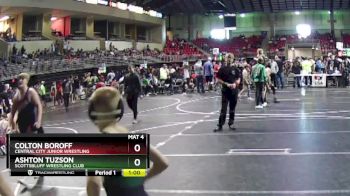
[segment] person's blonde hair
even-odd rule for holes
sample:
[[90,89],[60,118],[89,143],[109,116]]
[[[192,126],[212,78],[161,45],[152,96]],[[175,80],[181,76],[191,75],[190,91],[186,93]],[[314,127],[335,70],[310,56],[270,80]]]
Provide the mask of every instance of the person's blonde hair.
[[21,78],[26,79],[29,81],[30,79],[30,75],[27,73],[20,73],[17,77],[17,78]]
[[121,98],[119,91],[114,88],[110,87],[103,87],[99,88],[94,92],[89,100],[90,104],[92,104],[94,109],[95,110],[93,111],[106,113],[114,111],[118,106],[119,102]]
[[231,58],[231,62],[234,62],[234,54],[232,53],[227,53],[225,57],[225,62],[229,62],[228,61],[229,56]]

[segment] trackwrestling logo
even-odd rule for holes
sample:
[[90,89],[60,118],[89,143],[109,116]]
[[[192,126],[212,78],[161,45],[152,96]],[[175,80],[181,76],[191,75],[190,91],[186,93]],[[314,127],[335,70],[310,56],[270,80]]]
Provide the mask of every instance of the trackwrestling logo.
[[34,172],[32,171],[34,170],[29,170],[27,171],[29,176],[32,176]]

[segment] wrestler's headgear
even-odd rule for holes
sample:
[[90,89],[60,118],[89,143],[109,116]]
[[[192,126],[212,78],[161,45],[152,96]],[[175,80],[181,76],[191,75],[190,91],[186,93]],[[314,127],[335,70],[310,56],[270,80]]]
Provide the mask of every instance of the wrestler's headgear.
[[124,111],[124,107],[122,99],[120,94],[119,91],[114,88],[110,87],[100,87],[102,88],[97,89],[92,95],[89,101],[89,106],[88,113],[89,117],[95,124],[97,123],[101,123],[113,121],[113,120],[120,121],[123,116]]

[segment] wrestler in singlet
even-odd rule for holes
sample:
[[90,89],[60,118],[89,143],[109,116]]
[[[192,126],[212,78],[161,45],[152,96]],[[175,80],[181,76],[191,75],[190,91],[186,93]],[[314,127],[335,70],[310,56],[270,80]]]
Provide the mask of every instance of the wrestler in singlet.
[[[18,128],[19,133],[31,133],[35,132],[42,133],[41,123],[42,117],[42,107],[39,95],[34,89],[28,87],[28,82],[30,77],[27,73],[23,73],[18,76],[18,91],[13,99],[13,106],[11,111],[10,120],[11,126],[15,131],[17,122]],[[16,112],[18,113],[16,122],[16,124],[14,119]]]
[[18,117],[17,122],[20,133],[30,133],[34,131],[35,129],[34,124],[36,121],[36,107],[31,101],[28,94],[30,88],[27,88],[27,90],[22,100],[19,100],[18,105]]
[[[150,161],[153,163],[148,172],[146,177],[134,178],[127,178],[120,176],[106,176],[102,177],[96,176],[92,176],[88,177],[87,186],[87,195],[92,196],[99,195],[99,194],[103,185],[106,192],[107,196],[148,196],[144,188],[144,182],[164,171],[168,165],[168,161],[158,150],[151,146],[150,147]],[[121,98],[119,91],[111,87],[101,87],[94,92],[90,99],[90,104],[89,108],[94,108],[89,111],[89,115],[92,121],[98,128],[101,133],[106,134],[115,134],[128,133],[128,130],[118,124],[119,121],[122,116],[122,112],[118,114],[119,118],[115,116],[115,112],[120,112]]]

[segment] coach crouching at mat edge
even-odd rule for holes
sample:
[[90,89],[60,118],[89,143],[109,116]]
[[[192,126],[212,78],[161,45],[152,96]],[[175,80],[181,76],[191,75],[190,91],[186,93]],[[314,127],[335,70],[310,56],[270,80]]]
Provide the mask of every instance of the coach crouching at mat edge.
[[234,55],[230,53],[226,55],[224,64],[220,69],[217,74],[217,80],[221,85],[222,83],[222,90],[221,109],[218,126],[213,132],[222,131],[222,127],[225,123],[227,110],[227,106],[229,105],[229,120],[228,124],[231,130],[236,130],[233,126],[234,122],[235,112],[239,90],[238,88],[240,83],[240,70],[236,67],[235,67],[233,63],[234,59]]

